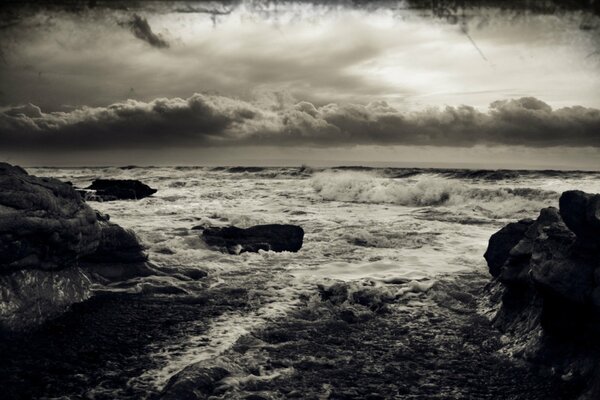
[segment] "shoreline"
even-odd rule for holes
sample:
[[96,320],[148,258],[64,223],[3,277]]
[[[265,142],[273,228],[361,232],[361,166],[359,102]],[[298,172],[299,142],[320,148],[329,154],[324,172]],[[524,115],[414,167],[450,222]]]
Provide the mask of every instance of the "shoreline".
[[397,299],[389,299],[375,291],[345,299],[340,293],[360,293],[353,284],[340,283],[333,289],[315,287],[315,292],[301,297],[301,305],[282,317],[239,338],[232,347],[214,358],[190,365],[172,379],[163,394],[149,386],[130,387],[128,383],[148,370],[162,367],[148,353],[150,346],[167,346],[185,335],[205,334],[212,319],[232,310],[249,311],[248,292],[242,288],[208,289],[200,296],[163,296],[101,293],[84,303],[76,304],[67,314],[49,322],[36,331],[8,341],[3,340],[0,383],[16,398],[90,397],[92,387],[96,399],[176,398],[192,394],[187,387],[176,384],[192,369],[222,367],[228,374],[211,384],[205,395],[222,395],[234,399],[304,398],[357,399],[475,397],[479,398],[544,399],[550,394],[564,394],[563,399],[572,398],[580,389],[574,384],[549,376],[548,372],[500,354],[501,335],[478,310],[478,298],[483,292],[487,279],[483,273],[473,272],[444,277],[426,293],[410,293]]

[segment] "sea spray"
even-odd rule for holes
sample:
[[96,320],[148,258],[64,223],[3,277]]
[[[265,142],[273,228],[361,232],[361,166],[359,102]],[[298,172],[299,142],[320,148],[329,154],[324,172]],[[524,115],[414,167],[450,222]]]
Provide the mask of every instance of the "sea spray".
[[433,207],[440,206],[460,208],[469,207],[474,210],[482,207],[485,215],[485,210],[493,208],[499,212],[490,216],[496,217],[507,217],[524,210],[535,209],[555,201],[558,197],[558,193],[553,191],[534,188],[523,188],[501,187],[494,185],[470,185],[460,180],[425,174],[407,179],[395,179],[382,176],[378,171],[371,172],[361,171],[324,171],[313,175],[311,182],[312,187],[323,200],[349,202],[379,204],[392,204],[411,207]]

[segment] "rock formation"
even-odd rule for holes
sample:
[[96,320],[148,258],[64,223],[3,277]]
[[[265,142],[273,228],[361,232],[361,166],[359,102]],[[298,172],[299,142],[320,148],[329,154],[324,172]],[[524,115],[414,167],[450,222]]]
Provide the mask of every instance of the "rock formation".
[[71,304],[82,301],[90,296],[90,280],[113,280],[139,274],[150,273],[142,247],[133,233],[108,221],[108,217],[104,216],[90,208],[71,185],[55,179],[31,176],[23,169],[0,162],[0,331],[14,331],[33,327],[62,312]]
[[233,226],[220,228],[208,228],[204,230],[202,236],[205,242],[210,246],[216,247],[231,254],[239,254],[243,252],[257,252],[260,250],[280,252],[285,251],[297,252],[302,247],[304,232],[301,227],[293,225],[287,225],[272,224],[268,225],[259,225],[244,229]]
[[578,191],[567,191],[562,194],[559,201],[560,210],[553,207],[543,208],[536,220],[525,220],[509,224],[491,237],[485,257],[494,280],[490,286],[492,300],[496,302],[498,309],[493,320],[495,326],[506,333],[512,353],[540,365],[547,366],[549,370],[566,380],[578,380],[585,389],[582,398],[600,398],[600,194],[593,195]]
[[149,186],[137,180],[124,180],[102,179],[95,179],[93,183],[84,190],[80,191],[86,200],[91,201],[135,200],[138,200],[152,195],[157,192],[157,190],[149,187]]

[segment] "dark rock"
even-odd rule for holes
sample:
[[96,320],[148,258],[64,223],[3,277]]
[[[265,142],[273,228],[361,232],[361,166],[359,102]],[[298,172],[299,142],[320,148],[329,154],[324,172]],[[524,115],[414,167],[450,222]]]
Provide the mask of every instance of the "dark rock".
[[202,235],[204,240],[209,246],[213,246],[233,254],[238,254],[244,252],[257,252],[260,250],[280,252],[285,251],[297,252],[302,246],[304,232],[301,227],[293,225],[284,225],[273,224],[269,225],[259,225],[244,229],[232,226],[221,228],[208,228],[203,231]]
[[578,191],[566,191],[561,196],[559,201],[560,207],[560,213],[565,223],[569,229],[575,233],[578,239],[578,243],[581,247],[590,248],[600,248],[600,195],[594,195]]
[[586,206],[591,195],[577,190],[573,190],[571,191],[567,191],[562,194],[559,200],[559,206],[561,215],[565,223],[571,230],[577,234],[581,234],[585,231],[586,225]]
[[144,248],[140,243],[135,233],[130,230],[125,229],[118,225],[108,222],[99,222],[100,230],[100,238],[99,243],[95,251],[91,254],[85,257],[85,261],[90,262],[125,262],[123,263],[146,261],[148,256],[143,252]]
[[596,194],[589,199],[587,204],[586,215],[586,220],[590,227],[594,229],[596,232],[600,232],[600,195]]
[[90,281],[80,268],[68,268],[55,271],[29,270],[23,270],[0,275],[0,333],[21,331],[41,325],[47,320],[58,316],[67,310],[72,304],[83,301],[90,297]]
[[160,400],[200,400],[207,399],[214,391],[218,382],[229,375],[229,371],[219,367],[206,367],[199,363],[187,367],[183,370],[175,375],[170,379],[160,395]]
[[528,219],[513,223],[510,223],[490,237],[488,248],[484,255],[489,267],[489,271],[492,276],[496,277],[500,274],[500,270],[508,258],[510,250],[521,241],[526,231],[533,222],[532,220]]
[[535,239],[531,261],[531,273],[530,277],[533,283],[540,288],[575,303],[584,304],[591,293],[594,283],[593,279],[594,267],[587,260],[579,258],[573,251],[573,246],[577,239],[575,234],[562,222],[556,222],[544,228],[543,232]]
[[22,168],[0,163],[0,330],[13,331],[34,327],[63,312],[72,304],[84,300],[90,296],[90,278],[99,275],[112,280],[139,274],[149,273],[142,247],[133,233],[109,222],[108,217],[91,209],[82,199],[72,186],[55,179],[35,177],[27,174]]
[[96,210],[96,216],[98,221],[103,221],[108,222],[110,219],[110,215],[108,214],[104,214]]
[[576,376],[583,386],[589,386],[586,395],[590,398],[599,398],[600,387],[590,384],[599,377],[592,371],[600,371],[600,267],[600,232],[598,222],[600,195],[593,195],[578,191],[566,191],[560,197],[560,211],[552,207],[541,210],[539,217],[527,227],[524,233],[518,223],[511,223],[492,236],[486,256],[491,274],[499,279],[490,285],[491,303],[496,302],[498,310],[494,318],[494,325],[507,334],[509,339],[508,346],[514,346],[513,352],[531,361],[545,365],[565,376]]
[[31,268],[47,270],[57,270],[75,265],[80,256],[94,253],[99,243],[100,228],[95,211],[85,204],[72,187],[55,179],[39,178],[27,174],[20,168],[0,163],[0,273]]
[[97,201],[128,200],[138,200],[152,195],[158,191],[137,180],[124,180],[102,179],[95,179],[91,185],[85,189],[96,191],[85,195],[86,200]]
[[531,223],[518,243],[509,251],[509,255],[504,264],[500,269],[499,280],[505,284],[513,286],[518,285],[523,287],[530,285],[531,261],[535,240],[542,232],[544,228],[554,223],[562,222],[559,212],[555,207],[549,207],[541,210],[537,219]]
[[64,311],[73,303],[81,301],[90,296],[89,281],[77,266],[81,256],[91,254],[97,249],[100,239],[100,228],[95,212],[84,203],[72,187],[55,179],[41,178],[29,175],[21,168],[1,163],[0,168],[0,331],[14,331],[36,326]]

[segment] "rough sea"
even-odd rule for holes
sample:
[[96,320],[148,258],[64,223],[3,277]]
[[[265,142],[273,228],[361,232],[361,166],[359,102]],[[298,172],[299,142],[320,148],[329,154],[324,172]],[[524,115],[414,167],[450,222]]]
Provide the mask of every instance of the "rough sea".
[[[211,290],[246,290],[244,307],[232,306],[203,322],[203,329],[195,329],[193,320],[166,341],[150,342],[144,350],[152,361],[147,368],[131,374],[126,385],[142,393],[158,392],[173,375],[192,363],[216,361],[244,335],[285,319],[288,314],[316,293],[315,288],[342,281],[358,287],[368,287],[398,298],[428,291],[437,282],[460,273],[477,273],[486,278],[487,268],[483,257],[489,237],[508,222],[524,218],[535,218],[544,206],[557,206],[561,191],[577,189],[593,193],[600,193],[600,173],[543,171],[503,171],[347,167],[333,168],[285,167],[279,168],[233,167],[108,167],[104,168],[29,168],[30,174],[59,178],[83,189],[96,178],[137,179],[159,190],[154,196],[136,201],[89,202],[93,208],[110,215],[111,221],[134,230],[146,247],[151,262],[173,274],[145,277],[106,287],[95,287],[100,292],[152,293],[165,299],[195,295]],[[206,247],[196,226],[249,226],[269,223],[299,224],[305,231],[303,248],[298,252],[225,254]],[[89,388],[88,396],[120,397],[117,388],[100,382]],[[207,272],[207,278],[196,280],[185,279],[185,272],[198,269]],[[274,374],[286,374],[283,368]]]

